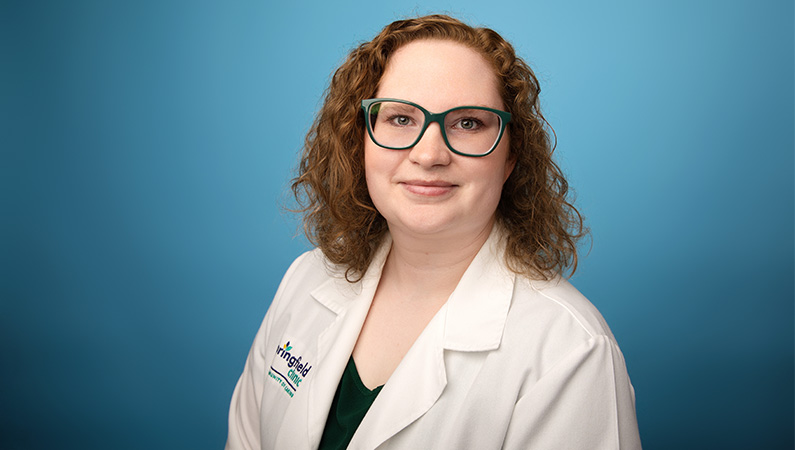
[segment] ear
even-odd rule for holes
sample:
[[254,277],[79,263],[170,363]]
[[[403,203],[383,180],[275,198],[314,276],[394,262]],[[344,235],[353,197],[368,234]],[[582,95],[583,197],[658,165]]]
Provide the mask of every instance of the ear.
[[506,160],[505,167],[505,171],[503,181],[504,184],[511,174],[516,164],[517,158],[516,154],[510,154]]

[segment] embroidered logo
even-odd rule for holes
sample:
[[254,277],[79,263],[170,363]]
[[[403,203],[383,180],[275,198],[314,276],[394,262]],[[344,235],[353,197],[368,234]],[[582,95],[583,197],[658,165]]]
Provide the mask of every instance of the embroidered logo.
[[[288,340],[283,346],[277,346],[276,353],[277,358],[271,366],[268,375],[278,383],[290,397],[293,397],[299,388],[301,383],[307,376],[312,368],[312,365],[301,356],[294,356],[298,353],[294,351]],[[281,371],[274,367],[274,365],[279,367]]]

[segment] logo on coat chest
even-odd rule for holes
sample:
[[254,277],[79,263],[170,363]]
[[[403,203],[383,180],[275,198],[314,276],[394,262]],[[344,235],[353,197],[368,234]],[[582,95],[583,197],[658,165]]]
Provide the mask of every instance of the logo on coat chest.
[[294,350],[289,340],[282,346],[277,346],[276,353],[276,357],[269,370],[268,376],[278,383],[284,390],[287,395],[293,397],[300,387],[301,383],[305,380],[313,366]]

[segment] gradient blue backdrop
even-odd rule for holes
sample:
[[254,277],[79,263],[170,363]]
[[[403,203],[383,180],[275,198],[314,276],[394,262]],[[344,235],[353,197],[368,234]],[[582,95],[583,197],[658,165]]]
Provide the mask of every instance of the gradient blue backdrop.
[[558,159],[573,184],[593,234],[593,245],[573,281],[604,313],[622,347],[636,391],[641,435],[646,449],[793,448],[793,5],[792,1],[540,2],[429,1],[422,4],[359,2],[109,2],[101,1],[0,2],[0,181],[0,230],[0,449],[104,448],[221,448],[225,439],[228,401],[252,339],[284,270],[308,245],[296,233],[297,221],[281,209],[301,144],[330,75],[353,44],[371,38],[384,24],[407,15],[448,11],[469,22],[493,27],[512,42],[541,78],[543,107],[558,136]]

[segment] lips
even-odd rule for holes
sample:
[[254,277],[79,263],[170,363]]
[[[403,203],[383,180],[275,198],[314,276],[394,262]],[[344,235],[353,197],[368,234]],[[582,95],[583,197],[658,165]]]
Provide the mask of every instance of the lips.
[[435,197],[444,195],[449,193],[457,187],[455,184],[441,180],[408,180],[398,183],[405,188],[404,189],[413,194],[422,196]]

